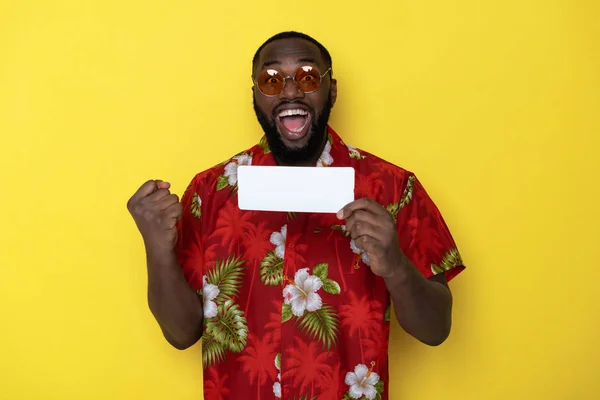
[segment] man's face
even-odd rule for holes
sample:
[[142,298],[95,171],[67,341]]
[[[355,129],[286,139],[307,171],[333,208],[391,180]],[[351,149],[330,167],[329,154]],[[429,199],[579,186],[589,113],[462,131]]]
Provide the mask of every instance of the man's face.
[[[269,97],[264,95],[254,86],[253,90],[254,106],[257,118],[263,129],[272,153],[280,163],[288,165],[298,165],[316,162],[324,146],[330,110],[335,102],[337,94],[336,81],[327,74],[322,79],[321,85],[317,91],[310,93],[304,93],[295,85],[292,79],[287,79],[282,92],[275,96]],[[329,67],[325,63],[317,46],[303,39],[281,39],[268,44],[261,52],[253,74],[255,80],[265,69],[275,69],[284,77],[293,77],[301,66],[315,66],[322,75]]]

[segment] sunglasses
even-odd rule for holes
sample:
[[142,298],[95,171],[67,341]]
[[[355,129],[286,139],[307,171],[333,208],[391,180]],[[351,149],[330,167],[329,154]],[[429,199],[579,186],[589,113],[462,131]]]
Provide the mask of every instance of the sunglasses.
[[314,66],[301,66],[293,76],[282,76],[279,71],[272,69],[267,69],[260,74],[257,79],[253,79],[254,84],[263,95],[270,97],[279,95],[284,89],[287,79],[292,79],[298,89],[305,93],[311,93],[316,91],[320,88],[323,77],[332,70],[329,67],[322,75]]

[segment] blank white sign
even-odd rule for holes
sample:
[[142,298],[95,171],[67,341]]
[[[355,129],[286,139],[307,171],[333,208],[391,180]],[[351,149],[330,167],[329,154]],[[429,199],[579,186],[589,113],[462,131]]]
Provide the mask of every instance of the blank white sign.
[[238,166],[238,198],[239,208],[243,210],[290,212],[336,213],[346,205],[354,200],[355,178],[355,170],[350,167],[294,167],[272,166]]

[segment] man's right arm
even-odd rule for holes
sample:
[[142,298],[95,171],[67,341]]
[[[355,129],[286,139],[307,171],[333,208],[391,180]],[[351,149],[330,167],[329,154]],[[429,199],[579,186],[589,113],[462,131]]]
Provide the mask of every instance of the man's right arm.
[[143,238],[146,250],[148,281],[148,304],[164,335],[168,342],[178,349],[184,349],[190,347],[200,339],[203,329],[203,308],[202,301],[195,290],[189,285],[177,260],[174,250],[178,235],[176,224],[182,213],[182,206],[177,196],[169,191],[170,183],[152,180],[143,184],[126,204]]
[[152,250],[147,248],[148,290],[148,303],[151,311],[160,326],[164,336],[171,345],[180,350],[186,349],[196,343],[201,337],[203,329],[203,310],[201,297],[189,286],[177,261],[175,255],[172,251],[167,254],[154,254]]

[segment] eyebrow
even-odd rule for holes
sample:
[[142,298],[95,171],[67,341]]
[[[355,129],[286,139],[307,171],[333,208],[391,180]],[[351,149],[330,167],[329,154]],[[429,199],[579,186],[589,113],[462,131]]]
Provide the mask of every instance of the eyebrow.
[[[268,60],[263,63],[262,68],[268,67],[274,65],[281,65],[281,62],[276,60]],[[301,58],[297,61],[300,62],[316,64],[316,60],[313,58]]]

